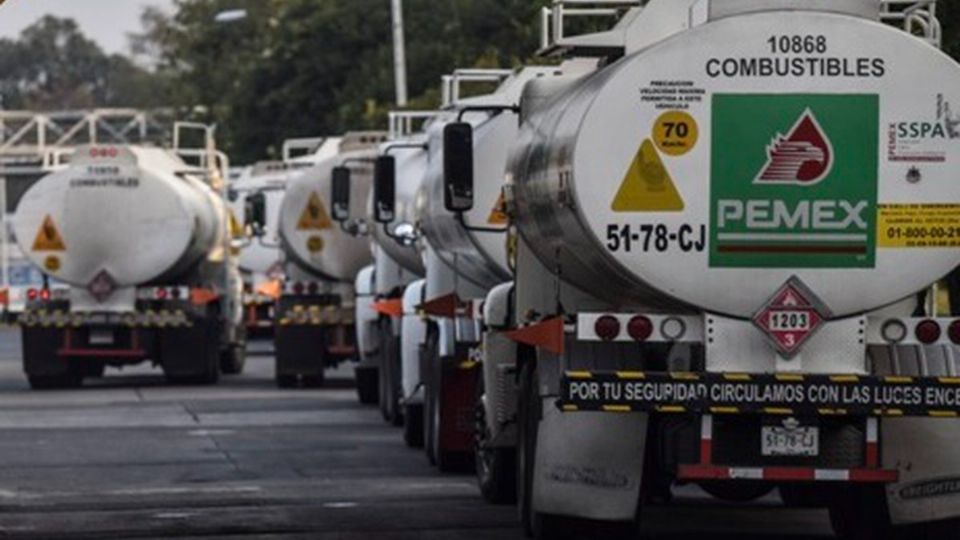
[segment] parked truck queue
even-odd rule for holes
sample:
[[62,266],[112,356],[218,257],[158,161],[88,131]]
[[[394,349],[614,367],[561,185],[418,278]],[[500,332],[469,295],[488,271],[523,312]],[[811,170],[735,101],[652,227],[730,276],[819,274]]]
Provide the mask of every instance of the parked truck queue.
[[[444,474],[472,474],[486,503],[517,506],[518,525],[530,538],[636,538],[651,507],[669,504],[677,487],[695,486],[722,504],[755,502],[778,492],[783,507],[825,509],[836,538],[960,538],[960,300],[955,273],[960,257],[960,65],[942,52],[935,0],[555,0],[542,11],[542,48],[529,54],[537,61],[507,69],[459,68],[441,79],[438,110],[396,109],[382,131],[359,130],[285,142],[282,159],[232,169],[212,127],[177,124],[171,145],[87,144],[58,157],[18,203],[13,224],[20,250],[42,273],[65,287],[37,291],[19,316],[24,372],[35,389],[76,387],[110,367],[152,361],[174,383],[209,385],[244,369],[248,334],[273,341],[276,385],[291,392],[325,386],[328,371],[350,365],[359,402],[374,407],[407,446]],[[191,129],[203,143],[194,149],[180,144]]]

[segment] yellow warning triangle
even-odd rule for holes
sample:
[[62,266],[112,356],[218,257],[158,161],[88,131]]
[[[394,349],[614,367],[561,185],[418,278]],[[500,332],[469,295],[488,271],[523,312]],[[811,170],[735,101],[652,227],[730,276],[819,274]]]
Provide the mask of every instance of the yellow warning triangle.
[[328,213],[322,200],[316,192],[312,192],[310,196],[307,204],[297,224],[297,230],[319,230],[330,229],[333,225]]
[[660,157],[651,141],[647,138],[642,144],[633,161],[616,195],[611,207],[614,212],[673,211],[683,211],[684,203]]
[[500,195],[492,209],[488,219],[488,224],[495,225],[508,225],[509,219],[505,211],[505,202],[503,192],[501,191]]
[[48,213],[45,217],[37,233],[32,249],[34,251],[65,251],[66,247],[61,235],[50,215]]

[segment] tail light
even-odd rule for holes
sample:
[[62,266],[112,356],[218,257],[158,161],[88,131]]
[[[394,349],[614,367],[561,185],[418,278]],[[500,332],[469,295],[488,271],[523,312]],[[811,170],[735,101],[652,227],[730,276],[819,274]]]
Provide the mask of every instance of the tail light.
[[295,282],[293,286],[293,291],[294,293],[299,295],[304,293],[304,286],[302,282]]
[[891,343],[898,343],[906,339],[908,332],[906,325],[901,321],[894,319],[888,321],[882,326],[881,331],[883,339]]
[[181,291],[179,287],[174,287],[171,291],[171,295],[173,299],[180,299],[181,295]]
[[36,300],[38,296],[38,290],[32,288],[27,290],[27,296],[28,300]]
[[918,341],[925,344],[930,344],[935,342],[940,339],[942,331],[938,323],[933,320],[928,319],[918,323],[915,329],[915,334]]
[[644,316],[635,316],[628,321],[627,331],[631,338],[637,341],[645,341],[653,334],[653,324],[651,320]]
[[310,282],[307,288],[309,294],[314,295],[316,295],[319,291],[319,286],[317,282]]
[[619,336],[621,329],[621,323],[617,318],[609,315],[605,315],[598,318],[595,323],[595,332],[599,338],[605,341],[611,341],[615,339]]
[[960,320],[954,320],[949,326],[947,331],[949,339],[955,344],[960,344]]
[[162,288],[158,288],[155,292],[155,297],[159,300],[165,300],[167,297],[168,293],[166,289],[161,287]]
[[49,301],[51,297],[51,291],[48,289],[42,289],[40,292],[40,296],[41,300],[45,301]]

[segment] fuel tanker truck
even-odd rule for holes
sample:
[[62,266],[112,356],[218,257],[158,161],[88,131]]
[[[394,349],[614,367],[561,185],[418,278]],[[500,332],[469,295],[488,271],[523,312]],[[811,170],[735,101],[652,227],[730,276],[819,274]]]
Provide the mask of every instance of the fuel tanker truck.
[[[550,78],[557,69],[533,67],[518,70],[458,70],[445,79],[449,104],[426,129],[426,168],[421,183],[416,212],[426,276],[424,283],[410,285],[403,296],[403,386],[407,407],[404,423],[410,443],[415,433],[422,431],[428,457],[444,471],[474,464],[474,448],[482,448],[482,459],[476,460],[482,471],[488,467],[486,452],[496,453],[496,449],[485,440],[477,447],[474,435],[482,379],[479,361],[482,324],[478,307],[489,289],[508,279],[506,217],[502,210],[501,190],[509,151],[515,141],[518,123],[514,108],[526,83],[534,79]],[[476,204],[471,211],[453,215],[444,207],[444,126],[463,120],[474,134],[470,146],[478,153],[477,164]],[[494,93],[461,99],[463,83],[492,83],[497,84]],[[428,316],[425,332],[407,320],[418,312]],[[386,190],[378,189],[375,194],[375,207],[393,208],[392,201],[379,197]],[[514,476],[506,455],[503,468],[506,478]],[[420,356],[406,353],[419,348],[423,347]],[[419,390],[422,386],[423,406],[419,405]],[[481,472],[481,485],[485,485],[486,474]],[[506,375],[499,362],[496,369]],[[376,186],[382,185],[379,173]]]
[[[429,122],[437,113],[425,111],[398,111],[389,113],[390,127],[388,141],[379,148],[380,153],[374,167],[374,189],[370,193],[365,217],[375,262],[360,273],[357,279],[357,334],[359,362],[356,367],[358,390],[362,403],[379,403],[384,419],[396,425],[404,423],[406,440],[412,446],[422,446],[422,390],[415,375],[419,374],[419,346],[424,323],[415,308],[419,301],[405,313],[403,306],[403,296],[407,288],[424,276],[424,268],[416,240],[415,200],[427,165],[425,134],[415,131],[415,126]],[[418,368],[416,374],[401,370],[401,357],[405,354],[412,358],[409,366]],[[374,194],[381,191],[395,204],[374,204]],[[341,207],[348,208],[348,201],[338,201]],[[409,339],[401,340],[404,326]],[[346,214],[338,219],[349,219]]]
[[31,262],[52,278],[70,286],[66,294],[54,295],[47,288],[30,301],[21,318],[24,370],[33,389],[78,386],[86,376],[101,376],[106,366],[120,367],[144,361],[154,362],[172,382],[216,383],[221,373],[239,373],[243,368],[245,337],[240,317],[241,282],[235,258],[231,254],[232,234],[227,206],[220,194],[223,175],[213,164],[218,160],[226,171],[225,157],[215,158],[212,151],[192,151],[191,158],[203,159],[204,167],[188,165],[177,152],[155,147],[94,145],[77,147],[68,166],[39,180],[21,198],[13,224],[18,244]]
[[[553,27],[548,52],[595,59],[593,72],[561,82],[531,81],[521,97],[521,128],[510,159],[505,201],[517,238],[509,336],[518,342],[518,500],[527,531],[539,538],[564,538],[585,523],[630,533],[644,504],[677,483],[696,483],[720,498],[743,499],[775,487],[810,505],[828,507],[834,528],[841,538],[955,538],[960,527],[960,378],[960,321],[939,316],[923,293],[960,263],[960,117],[960,66],[934,47],[940,32],[930,2],[653,0],[642,7],[631,1],[613,31],[577,36],[564,36],[562,20]],[[485,162],[471,142],[472,125],[457,123],[444,126],[446,207],[466,212],[474,205],[474,178]],[[558,2],[544,17],[563,19],[565,2]]]
[[[241,247],[238,259],[244,286],[243,308],[244,322],[249,334],[272,335],[275,303],[280,293],[282,278],[282,267],[278,228],[280,208],[288,179],[299,171],[312,166],[331,154],[340,141],[317,138],[284,140],[282,160],[262,161],[243,169],[235,179],[231,180],[228,191],[231,210],[235,216],[243,216],[245,226],[249,228],[250,240]],[[302,154],[295,157],[294,152]]]
[[387,137],[382,132],[357,132],[344,135],[335,154],[290,179],[280,210],[279,235],[285,257],[284,280],[281,294],[277,304],[275,333],[276,380],[279,387],[323,385],[325,368],[353,358],[356,354],[354,321],[355,299],[354,278],[371,260],[369,241],[354,234],[360,223],[339,224],[331,217],[330,197],[334,176],[345,181],[350,197],[353,215],[361,215],[371,188],[373,169],[378,147]]

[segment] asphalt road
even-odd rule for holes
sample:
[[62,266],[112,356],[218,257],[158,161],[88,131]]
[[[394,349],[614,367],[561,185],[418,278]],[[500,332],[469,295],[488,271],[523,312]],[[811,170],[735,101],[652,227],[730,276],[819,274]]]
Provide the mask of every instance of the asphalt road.
[[[347,368],[332,374],[329,388],[314,390],[277,390],[273,383],[269,343],[256,343],[244,376],[227,377],[216,387],[168,387],[159,373],[146,366],[122,371],[108,370],[106,377],[72,391],[30,392],[20,369],[19,337],[15,329],[0,331],[0,538],[207,538],[443,540],[523,539],[516,524],[514,508],[490,506],[481,501],[471,476],[443,476],[428,466],[422,452],[405,448],[398,431],[384,424],[375,409],[358,405]],[[820,539],[831,537],[825,512],[782,508],[774,496],[751,506],[718,505],[693,490],[681,490],[674,504],[645,511],[642,538],[679,540],[721,539],[725,540]]]

